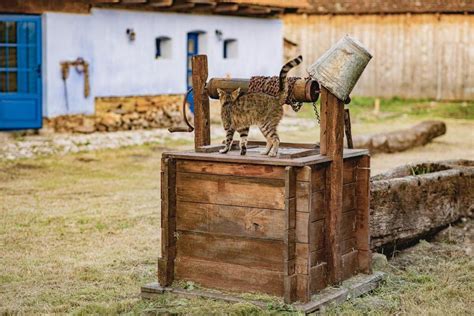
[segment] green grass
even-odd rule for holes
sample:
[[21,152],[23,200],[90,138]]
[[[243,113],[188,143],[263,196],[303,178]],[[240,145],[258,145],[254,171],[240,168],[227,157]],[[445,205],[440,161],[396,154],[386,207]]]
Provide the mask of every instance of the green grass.
[[[442,119],[444,118],[453,119],[474,120],[474,102],[442,102],[419,99],[409,99],[409,100],[397,98],[385,99],[380,99],[380,113],[377,115],[373,113],[375,98],[365,97],[354,97],[348,107],[351,112],[351,116],[357,120],[369,122],[375,121],[386,120],[402,117],[407,117],[419,119]],[[314,117],[312,105],[307,103],[298,114],[299,117],[310,118]]]

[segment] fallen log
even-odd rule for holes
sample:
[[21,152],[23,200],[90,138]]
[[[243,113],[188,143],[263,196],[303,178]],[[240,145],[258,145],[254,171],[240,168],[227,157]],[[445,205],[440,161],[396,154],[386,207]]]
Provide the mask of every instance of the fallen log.
[[445,134],[446,132],[446,124],[441,121],[425,121],[410,128],[391,132],[364,136],[357,136],[353,138],[354,148],[362,148],[369,149],[371,154],[384,152],[385,153],[390,153],[404,151],[411,148],[425,145],[432,141],[435,138]]
[[474,208],[474,161],[464,160],[453,160],[434,163],[411,164],[396,168],[388,172],[371,178],[370,190],[371,194],[370,211],[371,249],[379,251],[388,251],[409,245],[413,242],[430,235],[457,221],[461,218],[472,216]]

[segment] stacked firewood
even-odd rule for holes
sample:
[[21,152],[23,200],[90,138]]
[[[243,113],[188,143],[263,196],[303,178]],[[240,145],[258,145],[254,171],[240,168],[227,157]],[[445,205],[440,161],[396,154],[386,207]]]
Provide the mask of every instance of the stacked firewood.
[[182,96],[178,95],[164,95],[162,96],[134,97],[117,98],[117,97],[96,99],[96,111],[95,115],[68,115],[60,116],[45,120],[44,124],[58,132],[89,133],[128,130],[163,128],[179,125],[182,119],[180,113],[180,102],[182,102]]

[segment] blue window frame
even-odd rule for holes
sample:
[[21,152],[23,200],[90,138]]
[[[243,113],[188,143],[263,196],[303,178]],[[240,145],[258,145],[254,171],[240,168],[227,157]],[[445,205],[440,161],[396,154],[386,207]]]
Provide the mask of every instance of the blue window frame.
[[37,16],[9,15],[0,15],[0,128],[5,130],[12,129],[40,128],[42,124],[41,91],[41,18]]
[[[186,75],[187,89],[190,89],[192,86],[192,57],[198,54],[199,50],[199,32],[189,32],[187,35],[187,60]],[[193,95],[194,94],[190,93],[187,101],[190,105],[190,109],[193,114],[194,112],[194,100]]]

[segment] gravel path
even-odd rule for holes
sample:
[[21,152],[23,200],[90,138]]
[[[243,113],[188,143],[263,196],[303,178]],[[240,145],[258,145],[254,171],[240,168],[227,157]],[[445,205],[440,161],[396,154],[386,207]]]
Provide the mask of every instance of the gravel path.
[[[142,130],[101,133],[87,134],[54,134],[46,136],[38,136],[38,135],[16,138],[0,134],[0,160],[13,160],[23,158],[29,158],[39,156],[56,154],[61,155],[78,152],[117,148],[127,146],[140,145],[150,143],[165,144],[170,141],[175,141],[184,140],[193,141],[193,133],[169,133],[167,129],[155,129],[153,130]],[[315,123],[310,120],[285,117],[280,126],[280,132],[290,132],[314,127]],[[211,130],[212,132],[212,137],[224,138],[224,132],[221,126],[213,126]],[[259,134],[256,128],[252,134]]]

